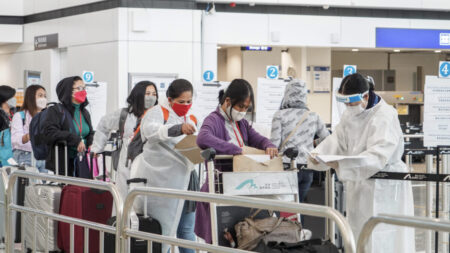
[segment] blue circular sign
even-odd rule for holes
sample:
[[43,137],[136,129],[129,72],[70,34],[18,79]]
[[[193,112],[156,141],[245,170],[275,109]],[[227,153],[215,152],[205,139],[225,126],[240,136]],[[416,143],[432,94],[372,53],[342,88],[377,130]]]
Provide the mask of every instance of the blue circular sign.
[[277,72],[279,72],[278,68],[274,66],[269,66],[271,67],[267,68],[267,74],[266,72],[267,77],[271,79],[275,79],[278,78],[279,73]]
[[443,77],[449,77],[450,75],[450,63],[448,62],[445,62],[441,63],[441,64],[439,68],[440,76]]
[[83,74],[83,78],[84,82],[88,83],[92,82],[94,77],[93,78],[93,73],[91,72],[86,72]]
[[209,70],[207,71],[205,71],[203,75],[203,79],[208,82],[213,80],[214,78],[214,72]]
[[353,66],[346,66],[344,70],[344,77],[348,75],[351,75],[356,73],[356,68]]

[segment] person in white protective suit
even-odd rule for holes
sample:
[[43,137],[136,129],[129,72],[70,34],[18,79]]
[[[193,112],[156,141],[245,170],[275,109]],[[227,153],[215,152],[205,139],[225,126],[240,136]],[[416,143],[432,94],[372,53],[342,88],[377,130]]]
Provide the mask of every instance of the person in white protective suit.
[[113,160],[118,158],[116,178],[114,180],[124,201],[128,192],[128,188],[126,182],[129,179],[130,169],[127,165],[127,155],[128,145],[133,137],[135,130],[146,111],[158,103],[158,97],[157,88],[154,83],[147,81],[141,81],[135,85],[127,99],[128,107],[120,109],[110,114],[103,116],[97,126],[91,151],[96,154],[103,152],[107,143],[109,136],[112,131],[117,131],[119,138],[119,152],[119,157],[114,157]]
[[[343,79],[336,98],[340,102],[346,103],[347,108],[334,132],[327,138],[313,151],[310,160],[311,168],[319,170],[335,169],[340,180],[344,182],[347,218],[357,241],[363,226],[370,217],[380,214],[414,215],[412,190],[411,183],[407,181],[369,179],[379,171],[400,172],[408,172],[407,166],[401,161],[404,148],[404,141],[396,110],[375,94],[372,81],[367,79],[357,72]],[[415,252],[415,246],[414,229],[381,224],[376,227],[366,248],[366,252],[377,253],[408,253]],[[317,155],[330,155],[359,156],[364,159],[349,159],[320,165],[313,157]]]
[[[170,84],[167,91],[167,95],[168,101],[160,100],[160,104],[148,111],[142,121],[141,128],[141,135],[144,143],[143,153],[135,158],[131,167],[131,178],[146,178],[148,182],[148,187],[155,187],[168,188],[182,190],[191,190],[190,185],[191,173],[195,166],[185,157],[174,148],[176,144],[186,137],[186,135],[191,135],[197,132],[197,119],[188,112],[192,106],[193,86],[189,81],[182,79],[177,79]],[[195,218],[195,205],[191,211],[186,211],[188,203],[183,200],[172,198],[165,198],[150,196],[147,204],[148,214],[160,222],[162,229],[162,234],[173,237],[178,234],[179,238],[195,240],[194,228]],[[143,198],[138,198],[135,202],[134,207],[137,212],[143,212]],[[163,253],[168,252],[170,245],[163,245]],[[181,252],[189,252],[189,250],[180,248]],[[183,230],[181,234],[176,231]]]

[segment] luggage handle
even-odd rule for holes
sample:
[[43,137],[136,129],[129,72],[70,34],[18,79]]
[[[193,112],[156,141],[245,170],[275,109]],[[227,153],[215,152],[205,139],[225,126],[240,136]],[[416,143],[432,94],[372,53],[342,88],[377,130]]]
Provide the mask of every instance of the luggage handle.
[[67,149],[67,142],[64,140],[60,140],[62,141],[57,141],[55,144],[55,170],[57,177],[59,174],[59,149],[58,144],[62,144],[64,147],[64,162],[65,172],[65,176],[68,176],[68,168]]
[[[146,187],[147,185],[147,179],[145,178],[134,178],[132,179],[128,179],[126,182],[128,186],[128,190],[129,190],[130,184],[137,183],[143,183]],[[148,218],[147,198],[145,195],[144,198],[144,218]]]

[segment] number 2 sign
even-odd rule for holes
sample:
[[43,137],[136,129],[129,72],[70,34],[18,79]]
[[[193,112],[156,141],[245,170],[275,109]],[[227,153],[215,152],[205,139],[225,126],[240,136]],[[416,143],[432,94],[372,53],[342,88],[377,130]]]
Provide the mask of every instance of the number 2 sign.
[[446,61],[440,61],[439,64],[439,77],[442,78],[450,78],[450,62]]

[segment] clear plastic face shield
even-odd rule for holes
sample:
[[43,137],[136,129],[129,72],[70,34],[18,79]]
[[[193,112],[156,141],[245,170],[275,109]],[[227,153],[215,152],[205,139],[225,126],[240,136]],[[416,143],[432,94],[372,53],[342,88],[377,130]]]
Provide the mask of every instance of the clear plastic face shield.
[[363,100],[365,95],[366,96],[369,92],[370,91],[366,91],[366,92],[358,94],[347,95],[343,95],[338,93],[337,95],[336,93],[336,99],[337,101],[342,103],[347,104],[358,102]]

